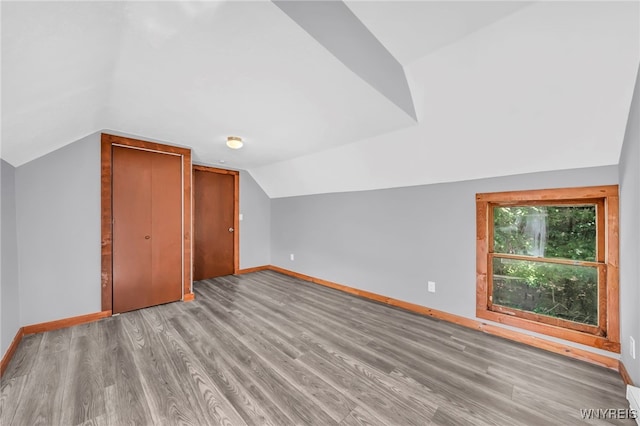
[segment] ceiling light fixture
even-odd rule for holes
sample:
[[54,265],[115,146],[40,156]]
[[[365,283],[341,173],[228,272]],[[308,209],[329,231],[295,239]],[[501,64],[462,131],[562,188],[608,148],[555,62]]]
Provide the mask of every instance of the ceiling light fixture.
[[242,148],[243,144],[242,138],[234,136],[229,136],[228,135],[226,144],[229,148],[234,149],[238,149]]

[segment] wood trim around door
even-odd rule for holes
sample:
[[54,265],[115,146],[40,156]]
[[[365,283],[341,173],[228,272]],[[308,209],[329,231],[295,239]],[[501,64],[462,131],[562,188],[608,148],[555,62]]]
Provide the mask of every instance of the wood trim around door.
[[234,180],[234,204],[233,208],[234,220],[234,233],[233,264],[234,274],[237,274],[239,270],[239,235],[240,231],[239,220],[239,173],[238,171],[223,169],[200,165],[193,165],[193,171],[199,171],[232,175]]
[[102,311],[111,311],[113,304],[113,241],[112,224],[113,220],[112,203],[112,146],[117,145],[156,152],[180,155],[182,159],[183,179],[183,228],[184,236],[183,259],[183,300],[192,300],[192,240],[192,172],[191,153],[190,149],[107,134],[101,134],[101,141],[101,275],[101,301]]

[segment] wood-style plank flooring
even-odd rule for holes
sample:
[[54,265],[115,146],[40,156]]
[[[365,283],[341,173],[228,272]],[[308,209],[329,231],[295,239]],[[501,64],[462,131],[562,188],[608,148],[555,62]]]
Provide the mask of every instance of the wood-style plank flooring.
[[[88,324],[24,337],[2,380],[0,400],[0,425],[122,425],[127,424],[256,425],[559,425],[584,424],[579,409],[628,408],[623,381],[616,372],[346,294],[269,271],[202,281],[195,284],[196,301],[188,303],[179,302],[124,314]],[[616,424],[635,424],[629,420],[609,422]],[[609,424],[597,419],[589,424]]]

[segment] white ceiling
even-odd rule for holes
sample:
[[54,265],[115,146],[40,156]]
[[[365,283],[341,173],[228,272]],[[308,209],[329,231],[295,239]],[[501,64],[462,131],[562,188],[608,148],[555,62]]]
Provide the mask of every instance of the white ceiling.
[[102,128],[104,117],[102,110],[107,101],[118,49],[121,25],[121,5],[116,3],[44,2],[27,2],[17,3],[1,2],[2,22],[1,32],[2,66],[2,158],[16,166],[63,146]]
[[348,6],[402,64],[406,65],[458,40],[519,10],[534,3],[530,1],[389,1],[356,1],[346,1]]
[[[2,2],[2,157],[16,167],[91,133],[106,129],[192,147],[196,162],[214,164],[225,159],[228,166],[249,170],[270,197],[405,186],[554,169],[617,164],[640,55],[640,10],[637,2],[514,2],[348,1],[347,6],[404,68],[418,118],[417,122],[351,68],[272,2]],[[240,135],[246,139],[245,149],[232,151],[223,146],[226,135]]]

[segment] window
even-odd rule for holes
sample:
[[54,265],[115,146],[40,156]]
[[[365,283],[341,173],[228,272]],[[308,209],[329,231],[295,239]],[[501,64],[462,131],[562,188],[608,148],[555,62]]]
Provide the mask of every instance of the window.
[[616,352],[620,352],[618,298],[618,186],[607,186],[477,194],[477,317]]

